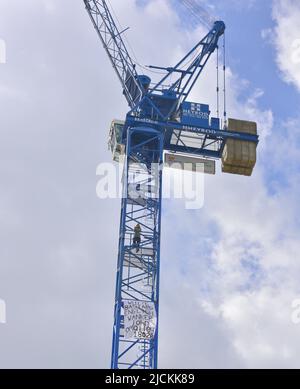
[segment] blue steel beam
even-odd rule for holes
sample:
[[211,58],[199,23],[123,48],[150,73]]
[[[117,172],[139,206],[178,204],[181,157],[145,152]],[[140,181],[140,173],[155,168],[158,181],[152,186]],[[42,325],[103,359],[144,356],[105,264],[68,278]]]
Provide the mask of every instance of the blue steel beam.
[[84,0],[85,6],[100,39],[116,73],[122,85],[123,92],[130,107],[133,108],[140,102],[144,92],[143,88],[139,81],[137,71],[136,73],[135,65],[131,58],[122,38],[122,31],[120,32],[105,1],[103,0]]
[[[145,99],[151,99],[151,95],[154,95],[159,92],[172,95],[172,93],[176,96],[176,100],[167,114],[160,114],[161,118],[167,120],[174,116],[182,103],[187,100],[190,93],[201,74],[211,56],[218,46],[219,39],[224,33],[226,28],[223,21],[216,21],[207,35],[198,43],[179,61],[175,67],[167,67],[149,66],[152,68],[163,70],[168,73],[156,84],[150,87],[149,92],[145,97]],[[166,89],[164,85],[170,81],[178,72],[179,74],[176,80],[172,83],[170,87]],[[156,106],[157,110],[159,111],[159,106]]]
[[[217,47],[219,39],[224,33],[225,25],[222,21],[215,22],[210,32],[174,67],[155,67],[166,71],[166,75],[153,86],[149,77],[139,75],[122,39],[122,32],[118,30],[105,0],[83,0],[92,21],[122,85],[124,94],[131,109],[127,115],[123,133],[123,143],[126,147],[126,154],[123,181],[123,195],[121,207],[118,259],[115,295],[111,367],[115,369],[124,368],[142,368],[147,369],[158,368],[158,319],[153,338],[138,337],[130,338],[125,335],[125,313],[124,308],[126,301],[154,303],[157,320],[159,312],[159,283],[162,187],[162,171],[159,169],[157,174],[152,171],[153,164],[163,165],[163,150],[175,151],[210,157],[220,158],[227,139],[245,140],[258,143],[258,136],[221,130],[215,120],[209,125],[195,125],[194,121],[181,120],[180,114],[181,104],[185,102],[210,57]],[[154,179],[157,189],[156,196],[145,194],[144,198],[132,198],[129,188],[147,187]],[[138,223],[142,226],[142,240],[139,254],[133,242],[134,226]],[[199,140],[199,147],[191,147],[191,140]],[[171,78],[176,80],[167,87],[165,85]],[[147,280],[147,289],[143,287]],[[149,176],[144,176],[145,170]]]
[[[137,368],[152,369],[157,369],[158,335],[159,293],[160,240],[161,220],[162,180],[162,173],[159,168],[163,162],[163,134],[151,128],[145,127],[141,128],[129,128],[127,138],[127,149],[123,180],[123,196],[121,208],[121,215],[119,239],[119,247],[115,301],[111,367],[117,369],[124,368],[133,369]],[[155,333],[153,339],[127,339],[124,326],[124,301],[132,301],[154,303],[157,319]],[[136,188],[142,186],[147,189],[147,185],[156,187],[156,192],[145,193],[139,198],[134,197],[131,192],[131,188]],[[134,226],[139,223],[142,229],[140,246],[138,253],[133,242],[133,234]],[[145,280],[147,288],[145,290]]]
[[[232,139],[244,141],[249,141],[258,144],[260,138],[256,135],[236,132],[231,132],[227,129],[221,130],[218,128],[192,125],[188,125],[177,122],[167,122],[145,119],[127,115],[125,127],[125,130],[131,126],[137,127],[150,126],[165,134],[164,149],[175,152],[179,152],[187,154],[215,158],[220,159],[222,156],[223,149],[227,139]],[[194,140],[198,139],[200,144],[196,147],[191,147],[186,141],[189,134],[192,135]],[[177,139],[176,143],[171,143],[174,137]],[[213,144],[215,146],[213,150],[211,149]]]
[[203,134],[212,137],[218,137],[221,139],[232,139],[248,141],[258,143],[259,139],[258,135],[254,135],[246,133],[233,132],[226,130],[228,129],[221,130],[217,128],[201,126],[193,125],[188,125],[177,122],[166,122],[150,120],[136,117],[128,115],[126,119],[126,126],[133,126],[137,127],[142,126],[150,126],[154,128],[158,129],[164,132],[169,129],[174,130],[186,131],[192,133]]

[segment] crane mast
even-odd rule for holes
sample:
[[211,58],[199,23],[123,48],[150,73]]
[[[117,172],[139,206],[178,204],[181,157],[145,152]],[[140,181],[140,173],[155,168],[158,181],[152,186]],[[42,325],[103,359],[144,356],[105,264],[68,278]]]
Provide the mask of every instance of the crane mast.
[[149,76],[137,73],[135,63],[131,58],[122,38],[123,31],[119,31],[105,0],[83,0],[88,13],[121,83],[124,94],[130,109],[123,121],[113,120],[110,131],[110,145],[114,160],[118,162],[124,161],[123,181],[116,281],[111,365],[111,369],[156,369],[158,365],[159,278],[160,274],[161,219],[162,207],[162,171],[164,164],[164,155],[171,155],[171,160],[203,157],[198,163],[214,165],[217,159],[222,159],[222,172],[250,176],[255,165],[258,139],[256,123],[230,119],[227,125],[222,126],[219,118],[212,117],[208,104],[189,102],[188,97],[211,56],[217,48],[220,37],[224,35],[226,25],[221,21],[216,21],[207,35],[202,39],[173,67],[149,66],[166,73],[159,82],[153,83]]

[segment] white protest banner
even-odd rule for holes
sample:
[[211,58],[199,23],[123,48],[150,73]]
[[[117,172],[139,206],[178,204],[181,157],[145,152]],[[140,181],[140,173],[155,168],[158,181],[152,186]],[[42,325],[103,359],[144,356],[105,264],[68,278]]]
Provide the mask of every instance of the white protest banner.
[[155,304],[151,302],[132,300],[123,300],[124,312],[124,323],[125,339],[153,339],[155,334],[157,323],[157,317],[155,308]]

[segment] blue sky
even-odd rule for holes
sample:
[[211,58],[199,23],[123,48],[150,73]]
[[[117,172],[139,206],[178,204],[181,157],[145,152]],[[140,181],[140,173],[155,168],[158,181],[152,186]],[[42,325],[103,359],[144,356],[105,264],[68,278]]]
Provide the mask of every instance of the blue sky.
[[[7,43],[7,63],[0,66],[1,161],[0,172],[2,183],[0,194],[0,235],[4,242],[0,247],[0,298],[7,304],[7,325],[0,325],[0,367],[35,367],[96,368],[109,366],[120,204],[120,200],[99,200],[95,193],[97,164],[112,160],[107,148],[108,129],[112,118],[124,118],[127,108],[120,86],[80,0],[3,0],[0,4],[0,38]],[[298,0],[212,0],[204,3],[227,23],[227,74],[228,114],[234,117],[257,120],[261,139],[255,173],[251,178],[222,175],[219,168],[216,177],[205,177],[205,202],[203,208],[196,211],[186,210],[182,201],[164,201],[162,232],[160,353],[160,367],[272,367],[299,367],[300,355],[299,326],[292,322],[292,302],[300,298],[299,211],[300,118],[299,114],[300,64],[294,57],[300,35],[300,9]],[[172,65],[205,34],[204,28],[186,29],[168,0],[148,0],[138,4],[133,0],[110,0],[122,24],[131,27],[127,35],[141,64]],[[196,101],[215,104],[215,68],[212,60],[191,97]]]
[[[274,27],[274,21],[272,18],[272,5],[270,1],[263,0],[261,1],[256,1],[251,7],[247,8],[233,6],[224,11],[224,18],[227,24],[227,31],[228,47],[227,58],[233,70],[250,81],[253,87],[258,87],[263,89],[265,94],[261,99],[260,104],[265,108],[271,106],[278,122],[294,115],[300,104],[299,95],[294,88],[287,85],[282,80],[279,75],[278,69],[274,61],[275,51],[271,44],[262,39],[262,30]],[[289,40],[286,45],[290,45]],[[285,103],[289,100],[289,104]]]
[[[224,316],[228,315],[228,324],[237,325],[236,330],[243,321],[244,310],[243,305],[246,301],[250,305],[247,309],[253,324],[264,333],[263,327],[271,320],[270,313],[266,322],[257,320],[254,311],[263,318],[267,311],[261,302],[273,289],[274,300],[280,304],[283,285],[291,284],[291,265],[296,258],[291,254],[299,234],[299,220],[297,206],[299,167],[299,118],[298,109],[300,101],[297,82],[286,82],[284,63],[279,64],[279,60],[285,59],[289,69],[290,51],[293,39],[297,39],[299,32],[292,30],[292,21],[288,24],[288,18],[299,9],[295,1],[284,2],[276,1],[240,1],[211,2],[206,6],[227,23],[227,65],[230,70],[227,88],[231,96],[228,111],[230,115],[239,115],[258,122],[262,141],[258,149],[259,159],[256,174],[247,182],[238,178],[218,177],[222,184],[207,179],[205,206],[203,210],[194,212],[179,211],[180,205],[166,202],[165,207],[165,222],[163,231],[167,231],[162,244],[164,257],[169,258],[170,248],[166,241],[171,240],[174,233],[186,244],[173,247],[166,272],[174,265],[178,270],[177,276],[186,286],[188,299],[195,293],[205,306],[213,314],[219,315],[213,310],[218,305]],[[250,351],[245,356],[246,366],[284,366],[284,357],[270,358],[276,346],[263,341],[256,343],[251,323],[247,328],[252,345],[248,344],[244,336],[236,337],[234,344],[242,355],[247,348],[253,349],[253,357]],[[192,45],[185,38],[196,31],[197,26],[188,24],[189,14],[182,14],[182,10],[172,1],[173,9],[177,15],[182,36],[172,39],[175,47],[179,42],[187,49]],[[212,102],[213,94],[206,93],[207,88],[215,90],[215,76],[210,68],[202,77],[209,80],[198,87],[199,102]],[[289,345],[276,345],[279,355],[293,354]],[[219,189],[223,205],[216,206],[214,189],[215,185]],[[168,223],[179,223],[175,233],[168,230]],[[283,330],[274,318],[275,334]],[[286,33],[283,47],[277,42]],[[230,316],[239,309],[239,319]],[[151,7],[151,2],[143,2],[143,6]],[[297,282],[293,293],[299,293]],[[289,309],[287,302],[280,310]],[[191,276],[191,272],[197,273],[199,278]],[[208,301],[220,301],[216,305]],[[276,7],[281,8],[276,15]],[[196,42],[196,32],[193,36]],[[217,217],[211,216],[218,213]]]
[[[274,48],[268,40],[262,39],[262,31],[266,29],[274,27],[275,22],[272,16],[272,2],[268,0],[249,2],[246,1],[242,2],[228,1],[211,1],[210,4],[214,7],[215,11],[211,10],[211,13],[219,16],[225,21],[227,28],[226,32],[227,46],[227,62],[233,71],[251,82],[251,88],[262,88],[264,92],[264,96],[260,99],[260,105],[264,108],[272,107],[274,114],[279,122],[288,118],[296,113],[300,103],[300,99],[299,94],[294,87],[285,83],[280,76],[278,68],[274,60],[275,54]],[[287,46],[291,43],[287,40]],[[285,104],[288,100],[289,104]],[[205,7],[210,10],[208,6]]]
[[[219,18],[225,21],[227,28],[226,32],[227,48],[226,62],[228,67],[243,80],[247,80],[248,86],[239,91],[239,101],[246,101],[256,88],[262,90],[263,94],[259,97],[259,107],[264,110],[272,110],[274,121],[273,134],[278,133],[284,134],[286,130],[284,124],[288,122],[290,118],[297,116],[300,103],[300,96],[295,85],[286,83],[276,62],[276,49],[272,41],[275,37],[275,30],[276,22],[273,10],[273,2],[269,0],[257,1],[258,0],[240,2],[232,0],[225,2],[221,1],[199,2],[215,19]],[[178,0],[172,0],[171,4],[178,16],[183,31],[196,29],[197,21],[184,6],[177,7]],[[278,188],[278,180],[282,186],[287,184],[286,178],[281,171],[265,168],[264,172],[266,179],[266,184],[271,194],[276,192]],[[142,7],[148,5],[150,0],[143,0],[136,2]],[[287,47],[291,46],[291,42],[287,36],[286,43]],[[268,165],[267,157],[263,162]],[[259,120],[253,116],[251,120]],[[189,23],[192,16],[193,24]],[[268,32],[264,37],[264,31]],[[213,84],[211,89],[216,88]]]
[[[272,1],[266,0],[248,2],[226,1],[211,0],[208,5],[203,1],[198,1],[214,18],[220,18],[225,21],[227,28],[226,34],[228,39],[227,54],[227,60],[234,71],[243,74],[244,77],[251,81],[254,87],[260,87],[264,89],[265,95],[262,100],[262,104],[275,104],[276,109],[280,109],[283,114],[289,116],[289,108],[293,112],[299,102],[299,95],[285,84],[278,76],[278,70],[274,58],[274,49],[271,44],[262,39],[262,31],[268,28],[274,27],[275,22],[272,17]],[[189,29],[191,14],[187,9],[175,6],[178,0],[173,0],[172,4],[175,10],[179,12],[179,16],[182,22],[182,28]],[[280,99],[275,99],[271,92],[275,87],[278,94],[282,99],[289,97],[292,104],[288,107],[284,104],[279,105]],[[149,2],[149,0],[139,0],[138,5],[143,6]],[[290,45],[289,40],[286,45]]]
[[[233,71],[251,82],[251,88],[262,88],[264,91],[264,95],[259,102],[263,108],[267,108],[272,107],[274,114],[279,122],[292,116],[296,113],[300,103],[300,99],[299,94],[294,87],[285,83],[280,76],[280,73],[274,60],[275,54],[275,49],[268,39],[262,39],[262,30],[271,29],[276,25],[272,15],[272,1],[268,0],[254,1],[250,2],[246,1],[225,1],[212,0],[206,5],[204,1],[199,1],[213,17],[218,17],[225,21],[227,28],[226,32],[227,46],[227,63]],[[182,22],[182,29],[190,29],[187,19],[192,18],[189,12],[186,8],[183,15],[184,8],[179,8],[175,6],[178,0],[172,2],[175,11],[179,10],[179,16]],[[150,0],[141,0],[139,3],[143,5],[147,4]],[[287,38],[287,45],[292,44]],[[249,92],[245,90],[245,95]],[[285,104],[288,100],[289,104]]]

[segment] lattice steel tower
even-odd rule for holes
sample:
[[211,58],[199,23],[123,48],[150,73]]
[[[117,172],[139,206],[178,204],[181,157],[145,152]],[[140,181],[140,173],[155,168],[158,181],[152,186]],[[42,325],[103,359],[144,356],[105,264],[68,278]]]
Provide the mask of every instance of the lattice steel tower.
[[[113,121],[110,133],[110,144],[114,160],[118,162],[124,159],[123,186],[115,299],[111,367],[115,369],[122,368],[135,368],[152,369],[158,366],[158,331],[160,248],[163,158],[165,153],[171,153],[174,161],[178,157],[180,161],[198,157],[201,164],[212,163],[221,158],[223,172],[251,176],[256,160],[256,148],[258,141],[256,123],[240,121],[225,118],[223,125],[218,117],[211,117],[208,105],[186,101],[189,95],[211,55],[216,51],[220,37],[224,36],[225,24],[221,21],[215,21],[209,33],[175,66],[166,68],[154,66],[150,67],[166,73],[160,81],[153,83],[147,75],[137,73],[135,62],[131,58],[122,37],[124,31],[119,31],[105,0],[84,0],[86,8],[121,83],[124,95],[130,108],[124,121]],[[140,225],[139,240],[137,244],[135,228]]]

